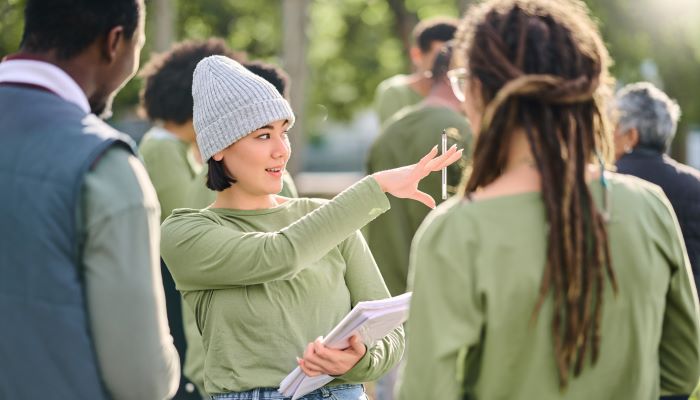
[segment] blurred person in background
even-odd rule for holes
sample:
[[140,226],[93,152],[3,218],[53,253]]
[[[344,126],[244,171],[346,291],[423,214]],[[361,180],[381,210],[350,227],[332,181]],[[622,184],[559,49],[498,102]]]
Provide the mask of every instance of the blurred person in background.
[[475,135],[473,168],[466,183],[464,196],[454,196],[429,215],[415,236],[409,282],[413,295],[407,330],[407,354],[400,399],[654,399],[662,395],[689,395],[700,377],[700,322],[698,299],[678,223],[667,198],[657,186],[636,178],[604,171],[605,162],[612,162],[612,145],[603,103],[610,86],[608,53],[583,1],[519,0],[494,0],[472,7],[460,26],[455,54],[457,69],[450,72]]
[[[466,150],[463,160],[450,166],[448,170],[448,195],[454,194],[467,161],[471,139],[471,131],[465,118],[461,111],[461,104],[454,94],[446,75],[451,63],[452,47],[446,44],[436,57],[432,72],[432,84],[431,91],[425,99],[416,105],[406,107],[389,119],[370,149],[367,164],[368,174],[405,165],[425,154],[434,146],[440,144],[442,131],[449,130],[448,142]],[[394,296],[405,293],[408,270],[409,251],[414,234],[431,209],[421,204],[390,198],[391,209],[369,224],[367,229],[368,243],[390,292]],[[432,174],[421,182],[420,189],[435,198],[438,204],[442,202],[441,195],[441,174]]]
[[[213,202],[214,192],[206,187],[204,178],[201,174],[203,166],[196,143],[192,115],[193,102],[191,91],[193,73],[198,62],[209,55],[224,55],[237,59],[242,57],[230,49],[222,39],[212,38],[204,41],[187,41],[175,44],[169,51],[153,56],[140,72],[144,84],[140,93],[140,106],[143,113],[154,126],[143,136],[139,149],[147,171],[156,191],[161,210],[161,223],[176,208],[204,208]],[[197,331],[191,310],[181,305],[181,297],[166,266],[161,261],[161,272],[165,291],[168,319],[183,369],[183,373],[204,395],[201,374],[202,359],[201,337]],[[199,397],[186,379],[181,379],[180,387],[175,399]],[[205,198],[200,202],[194,199]],[[188,330],[187,326],[195,328]]]
[[[368,173],[406,165],[429,151],[432,147],[441,142],[442,131],[447,129],[449,146],[456,144],[467,151],[462,161],[449,166],[448,171],[448,194],[453,195],[461,178],[471,140],[471,133],[466,120],[461,112],[461,104],[452,91],[447,75],[452,55],[452,47],[448,41],[438,53],[434,61],[431,76],[432,83],[430,91],[424,100],[415,105],[405,107],[391,117],[384,125],[381,133],[371,147],[367,165]],[[390,292],[393,297],[405,293],[407,280],[410,248],[414,234],[431,209],[422,204],[390,198],[391,209],[378,217],[367,226],[366,232],[369,246]],[[379,380],[376,390],[377,400],[392,400],[396,377],[396,368]],[[424,191],[441,203],[441,174],[432,174],[424,179],[419,186],[420,190]]]
[[277,390],[282,379],[298,365],[309,376],[327,374],[337,377],[331,383],[303,397],[307,399],[335,398],[349,400],[367,399],[359,383],[376,379],[396,364],[403,351],[403,330],[400,326],[368,348],[354,336],[348,348],[336,350],[324,346],[320,339],[310,341],[328,332],[360,301],[387,298],[389,294],[368,248],[358,229],[389,208],[385,191],[399,197],[418,200],[434,207],[434,200],[418,189],[418,182],[428,174],[457,160],[462,154],[454,148],[438,158],[436,147],[415,165],[377,173],[360,181],[330,201],[278,196],[282,186],[282,173],[291,154],[287,132],[295,118],[289,104],[271,84],[233,60],[220,56],[213,56],[200,61],[193,77],[194,121],[199,149],[208,166],[207,187],[217,191],[216,201],[205,210],[179,209],[163,223],[162,255],[187,303],[194,311],[205,349],[204,389],[216,399],[252,399],[281,397]]
[[666,154],[675,135],[680,113],[680,109],[677,103],[649,82],[640,82],[626,86],[617,93],[614,105],[614,115],[617,121],[614,137],[617,172],[636,176],[660,186],[671,202],[683,234],[686,248],[693,271],[696,287],[700,280],[700,171],[676,161]]
[[391,116],[404,107],[418,103],[428,94],[432,83],[430,73],[435,58],[445,42],[453,39],[459,20],[455,18],[443,17],[437,17],[424,20],[417,24],[412,33],[413,45],[410,50],[409,55],[415,71],[409,75],[400,74],[389,78],[381,82],[376,89],[374,105],[379,117],[380,124],[384,124]]
[[4,318],[0,355],[4,367],[0,382],[0,397],[10,399],[35,399],[49,397],[64,399],[166,399],[176,392],[180,371],[178,357],[169,332],[158,262],[159,226],[159,205],[152,185],[129,137],[109,127],[95,115],[109,115],[112,98],[137,70],[144,39],[145,8],[142,0],[118,0],[102,2],[83,0],[26,1],[25,24],[20,51],[0,63],[0,183],[8,195],[0,197],[0,311]]

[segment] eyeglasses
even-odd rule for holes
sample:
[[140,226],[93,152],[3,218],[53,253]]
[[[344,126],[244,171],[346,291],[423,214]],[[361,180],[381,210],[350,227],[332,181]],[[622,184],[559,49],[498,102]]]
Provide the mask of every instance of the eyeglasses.
[[469,74],[466,68],[458,68],[447,71],[447,76],[450,82],[452,91],[458,100],[462,102],[466,101],[466,87]]

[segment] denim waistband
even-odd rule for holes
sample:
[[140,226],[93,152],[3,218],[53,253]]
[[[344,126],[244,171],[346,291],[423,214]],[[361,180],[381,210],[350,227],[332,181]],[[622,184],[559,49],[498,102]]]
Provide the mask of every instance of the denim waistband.
[[[286,397],[278,392],[277,388],[257,388],[243,392],[236,392],[216,394],[210,397],[214,400],[283,400],[290,399],[290,397]],[[350,389],[363,389],[361,384],[340,384],[342,385],[325,386],[307,394],[303,398],[316,396],[317,397],[326,398],[331,397],[332,393]]]

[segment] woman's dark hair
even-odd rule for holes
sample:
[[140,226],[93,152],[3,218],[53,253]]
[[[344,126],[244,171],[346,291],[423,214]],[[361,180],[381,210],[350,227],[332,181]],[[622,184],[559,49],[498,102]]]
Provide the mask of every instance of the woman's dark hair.
[[447,73],[450,68],[453,51],[454,41],[447,41],[442,47],[435,57],[431,71],[431,77],[433,82],[437,82],[442,81],[446,79]]
[[211,158],[207,161],[208,171],[206,185],[210,190],[222,192],[232,186],[236,181],[234,178],[230,177],[226,170],[223,161],[217,161]]
[[192,119],[193,113],[192,85],[193,73],[199,61],[211,55],[224,55],[236,60],[240,59],[241,55],[230,49],[222,39],[212,38],[202,41],[185,41],[174,45],[169,51],[152,57],[144,67],[140,75],[144,80],[140,96],[141,111],[151,120],[171,121],[180,124],[184,123]]
[[470,76],[481,84],[481,99],[484,106],[482,125],[474,149],[472,170],[465,189],[469,193],[492,182],[505,170],[511,136],[516,127],[524,130],[542,180],[542,194],[548,226],[546,262],[538,298],[533,310],[532,323],[536,320],[546,296],[553,292],[554,310],[551,325],[556,363],[561,388],[566,387],[571,369],[579,375],[589,348],[592,362],[596,362],[600,347],[600,328],[606,277],[616,294],[617,284],[610,257],[605,221],[593,200],[585,178],[586,166],[601,153],[609,162],[612,154],[602,100],[609,83],[608,71],[609,56],[583,2],[574,0],[494,0],[473,8],[464,20],[458,33],[459,47],[455,50],[456,64],[465,66]]
[[415,45],[419,47],[422,53],[427,53],[431,51],[434,42],[446,42],[453,39],[459,23],[459,19],[448,17],[436,17],[420,21],[414,28],[412,32],[412,37]]
[[101,1],[89,0],[28,0],[24,10],[25,24],[21,46],[24,51],[37,52],[55,50],[58,59],[68,59],[78,54],[100,37],[106,34],[115,27],[123,26],[125,38],[129,40],[133,37],[143,10],[141,10],[142,2],[135,0],[105,0]]

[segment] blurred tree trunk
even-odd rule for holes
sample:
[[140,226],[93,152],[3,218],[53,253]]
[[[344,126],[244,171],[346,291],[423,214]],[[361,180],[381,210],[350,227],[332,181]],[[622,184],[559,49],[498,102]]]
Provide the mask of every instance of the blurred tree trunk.
[[407,56],[412,45],[411,33],[414,27],[418,22],[418,18],[416,14],[407,9],[404,0],[387,0],[390,9],[394,17],[394,27],[396,34],[402,41]]
[[154,26],[153,33],[154,31],[153,51],[158,52],[162,52],[167,51],[175,40],[175,34],[174,23],[176,19],[176,7],[175,0],[152,0],[152,12],[155,17],[150,19],[150,21]]
[[291,78],[290,102],[296,118],[295,126],[289,136],[293,154],[287,166],[287,170],[293,175],[300,172],[303,165],[304,149],[306,142],[304,127],[306,88],[308,69],[306,53],[307,53],[308,40],[305,29],[308,23],[308,7],[311,0],[280,0],[282,4],[283,32],[283,67]]

